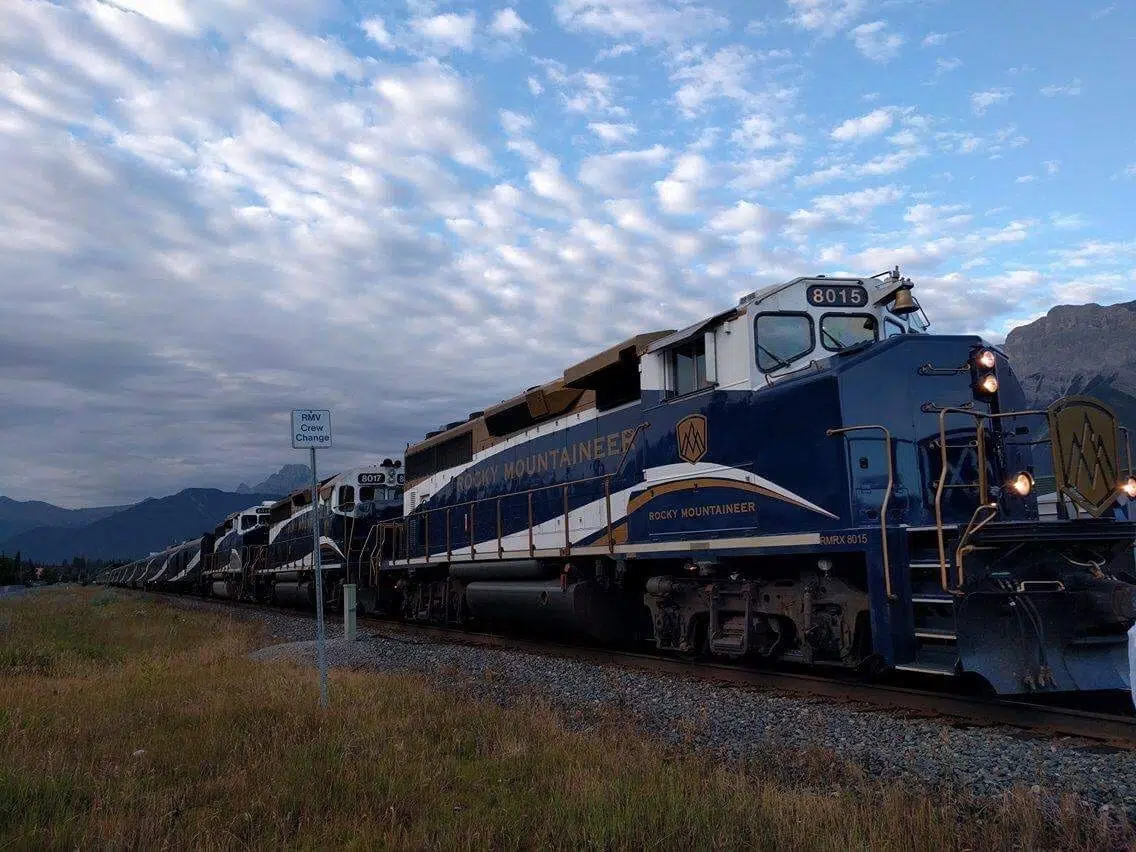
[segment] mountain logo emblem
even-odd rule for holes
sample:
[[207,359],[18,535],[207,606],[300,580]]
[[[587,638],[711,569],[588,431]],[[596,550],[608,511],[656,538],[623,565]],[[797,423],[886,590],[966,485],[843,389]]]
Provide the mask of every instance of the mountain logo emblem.
[[697,414],[688,416],[677,423],[675,428],[679,458],[692,464],[699,462],[705,455],[707,451],[707,421],[704,415]]
[[1118,498],[1119,466],[1118,424],[1114,413],[1098,401],[1084,397],[1066,397],[1054,403],[1047,411],[1050,430],[1056,482],[1058,490],[1078,507],[1097,518]]

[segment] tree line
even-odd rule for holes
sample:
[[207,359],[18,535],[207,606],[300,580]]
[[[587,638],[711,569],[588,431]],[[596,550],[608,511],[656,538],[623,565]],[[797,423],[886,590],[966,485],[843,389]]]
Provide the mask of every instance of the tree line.
[[0,553],[0,586],[9,585],[31,585],[35,583],[52,584],[64,582],[87,583],[108,568],[126,564],[126,560],[113,560],[91,559],[81,556],[75,556],[68,562],[61,564],[44,564],[22,558],[21,553],[17,552],[13,557]]

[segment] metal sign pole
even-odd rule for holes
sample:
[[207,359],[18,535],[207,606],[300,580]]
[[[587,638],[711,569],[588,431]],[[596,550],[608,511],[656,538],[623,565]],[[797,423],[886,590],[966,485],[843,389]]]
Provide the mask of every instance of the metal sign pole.
[[333,445],[331,426],[331,412],[327,410],[305,409],[292,409],[292,447],[298,449],[306,448],[310,450],[312,485],[311,495],[314,581],[316,585],[317,659],[319,670],[321,707],[328,707],[328,668],[326,647],[324,608],[324,594],[321,555],[319,501],[319,482],[317,473],[316,448],[329,448]]
[[320,683],[320,703],[322,707],[328,707],[328,673],[325,634],[324,609],[324,597],[321,556],[318,477],[316,471],[316,450],[313,446],[310,451],[312,476],[313,546],[313,556],[315,572],[317,623],[317,655]]

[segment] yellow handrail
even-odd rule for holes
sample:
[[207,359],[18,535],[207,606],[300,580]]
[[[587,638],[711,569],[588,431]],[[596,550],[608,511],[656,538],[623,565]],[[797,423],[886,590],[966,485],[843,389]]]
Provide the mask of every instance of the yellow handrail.
[[[945,418],[948,413],[965,414],[975,419],[976,449],[979,467],[979,506],[987,505],[988,487],[985,466],[985,447],[984,424],[986,420],[1047,414],[1046,410],[1029,410],[995,413],[988,413],[955,407],[944,407],[939,410],[939,437],[941,468],[935,496],[935,517],[941,586],[944,592],[950,591],[946,559],[945,538],[942,517],[942,495],[945,488],[948,471],[947,444]],[[963,576],[960,567],[959,574],[959,588],[963,585]],[[992,520],[993,516],[980,525],[984,526]]]

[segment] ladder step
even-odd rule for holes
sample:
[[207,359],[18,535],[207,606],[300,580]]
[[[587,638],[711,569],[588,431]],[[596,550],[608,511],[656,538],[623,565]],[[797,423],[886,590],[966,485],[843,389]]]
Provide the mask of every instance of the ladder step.
[[[938,560],[918,560],[909,562],[909,567],[921,569],[939,568],[940,564]],[[950,567],[950,560],[948,559],[947,563]]]
[[929,628],[917,628],[914,634],[916,638],[945,641],[955,641],[957,638],[956,632],[952,630],[944,630]]
[[923,595],[919,596],[912,596],[912,604],[937,605],[948,605],[953,604],[954,598],[948,595]]
[[955,672],[954,666],[943,666],[923,664],[900,664],[895,666],[896,670],[901,671],[924,674],[953,676]]

